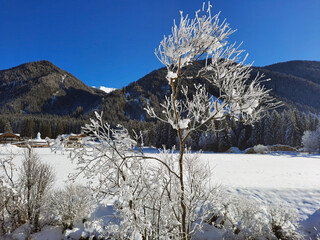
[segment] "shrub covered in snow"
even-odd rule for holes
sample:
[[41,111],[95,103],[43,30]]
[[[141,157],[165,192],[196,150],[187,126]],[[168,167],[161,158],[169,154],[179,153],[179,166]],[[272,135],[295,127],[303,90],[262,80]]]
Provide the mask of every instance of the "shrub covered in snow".
[[277,238],[277,239],[281,239],[285,240],[286,239],[291,240],[298,239],[302,239],[302,237],[297,231],[298,224],[298,219],[296,211],[294,209],[290,209],[284,206],[267,205],[267,209],[266,214],[267,218],[267,222],[272,232]]
[[231,147],[225,152],[230,153],[241,153],[242,151],[237,147]]
[[23,206],[23,202],[21,198],[18,184],[15,178],[17,169],[13,163],[13,160],[15,156],[12,151],[7,155],[1,155],[0,162],[0,235],[3,234],[9,233],[9,234],[25,222],[25,218]]
[[39,157],[32,148],[28,148],[24,153],[24,158],[20,169],[19,180],[20,196],[23,201],[23,208],[25,212],[26,220],[29,224],[31,233],[41,230],[40,221],[41,215],[45,201],[46,197],[50,190],[53,185],[55,178],[55,174],[52,167],[48,164],[42,163]]
[[265,205],[255,200],[237,196],[232,196],[223,200],[216,205],[215,211],[208,220],[207,223],[211,224],[223,232],[224,239],[259,239],[263,240],[276,239],[293,239],[303,239],[301,234],[298,233],[298,220],[293,209],[289,209],[282,206],[274,205]]
[[320,152],[320,128],[319,128],[315,131],[305,131],[302,137],[302,143],[304,147],[304,150],[310,152]]
[[69,184],[71,185],[66,185],[64,189],[54,191],[50,195],[47,200],[46,207],[46,216],[53,224],[63,226],[63,229],[71,229],[77,221],[78,222],[85,221],[90,213],[90,208],[92,205],[92,198],[90,193],[88,189],[80,185],[73,185]]
[[40,230],[41,226],[40,222],[45,198],[54,180],[54,172],[50,166],[42,163],[37,155],[30,147],[24,153],[24,157],[22,161],[19,176],[13,162],[14,155],[11,154],[8,158],[0,159],[0,167],[2,168],[0,172],[0,226],[1,228],[0,233],[9,235],[17,228],[24,224],[25,224],[25,232],[29,234]]
[[269,150],[268,146],[264,146],[264,145],[259,144],[253,147],[253,148],[256,153],[261,154],[268,153],[269,151]]

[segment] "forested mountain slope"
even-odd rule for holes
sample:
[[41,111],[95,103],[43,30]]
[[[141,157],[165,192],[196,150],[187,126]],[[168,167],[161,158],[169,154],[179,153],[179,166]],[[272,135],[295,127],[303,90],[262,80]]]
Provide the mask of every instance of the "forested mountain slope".
[[[0,116],[1,120],[0,127],[0,132],[10,129],[15,132],[23,132],[24,126],[27,126],[26,121],[34,121],[34,134],[42,130],[49,119],[56,119],[50,123],[52,136],[56,136],[60,131],[69,132],[80,131],[80,124],[88,120],[92,115],[94,111],[103,111],[105,120],[114,125],[120,123],[129,124],[130,119],[145,122],[155,122],[155,120],[148,117],[144,109],[147,103],[151,104],[157,112],[161,113],[160,104],[170,92],[166,78],[166,68],[155,70],[136,81],[121,89],[106,93],[100,90],[90,87],[69,73],[59,68],[48,61],[38,61],[24,64],[10,69],[0,71]],[[264,83],[267,89],[272,89],[271,94],[284,103],[284,109],[296,108],[307,112],[320,113],[320,62],[310,61],[291,61],[263,67],[253,67],[252,76],[256,76],[257,72],[265,74],[265,78],[271,78],[271,80]],[[187,71],[195,73],[203,65],[203,61],[199,61]],[[193,94],[192,89],[193,82],[185,80],[182,84],[189,86],[190,94]],[[216,96],[216,89],[207,85],[210,93]],[[196,81],[207,84],[202,78]],[[60,116],[62,123],[57,123]]]
[[0,113],[6,113],[4,112],[15,113],[40,114],[46,114],[69,115],[76,113],[82,114],[91,110],[100,104],[103,95],[105,95],[102,91],[89,87],[75,77],[71,74],[59,68],[48,61],[36,61],[5,70],[0,70]]
[[[263,82],[266,88],[271,89],[271,94],[284,103],[284,108],[297,108],[302,111],[310,111],[316,113],[320,113],[320,62],[308,61],[295,61],[289,62],[281,63],[264,67],[253,67],[252,74],[253,78],[258,72],[264,74],[266,79],[272,78],[270,81]],[[110,121],[127,121],[128,119],[145,120],[150,120],[143,109],[148,101],[160,112],[159,105],[167,94],[170,94],[166,78],[166,68],[161,68],[148,74],[137,81],[132,83],[120,90],[114,91],[106,97],[102,108],[106,114],[106,118]],[[188,71],[195,71],[201,67],[204,61],[199,61],[194,68]],[[215,89],[211,87],[208,91],[215,96]],[[192,82],[185,81],[184,84],[191,86]],[[206,83],[203,79],[198,79],[199,82]]]
[[320,62],[316,61],[290,61],[286,62],[278,63],[267,66],[263,68],[272,71],[283,73],[291,75],[309,80],[315,83],[320,84]]
[[267,78],[271,78],[271,81],[265,83],[266,87],[272,89],[272,93],[278,98],[282,100],[286,103],[291,103],[296,107],[301,110],[316,112],[320,112],[320,62],[312,61],[288,61],[290,62],[285,62],[271,65],[263,67],[257,67],[253,69],[253,73],[258,72],[258,71],[265,74]]

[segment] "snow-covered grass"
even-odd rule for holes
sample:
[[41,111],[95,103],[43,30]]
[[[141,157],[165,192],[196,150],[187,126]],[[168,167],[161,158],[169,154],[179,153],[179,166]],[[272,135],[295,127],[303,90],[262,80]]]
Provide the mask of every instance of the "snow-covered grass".
[[[228,191],[250,196],[258,200],[275,202],[280,201],[285,202],[297,209],[303,218],[315,212],[315,210],[320,208],[320,154],[293,153],[284,153],[256,154],[211,153],[201,153],[200,161],[207,163],[212,170],[212,183],[222,185]],[[62,187],[68,180],[68,175],[73,172],[77,165],[68,158],[68,153],[63,153],[59,152],[53,153],[49,148],[39,148],[35,150],[39,155],[42,161],[51,165],[55,168],[56,176],[55,187]],[[21,161],[23,153],[23,149],[10,146],[0,147],[0,155],[12,150],[17,155],[15,161],[18,166]],[[76,181],[84,185],[87,181],[82,175]],[[147,153],[152,155],[157,153]]]
[[312,155],[301,153],[290,153],[252,154],[202,154],[201,161],[208,161],[209,165],[213,168],[212,182],[220,184],[230,191],[249,196],[261,201],[269,201],[275,203],[279,202],[286,203],[291,207],[297,209],[301,217],[305,218],[320,208],[320,155]]
[[[282,205],[286,205],[297,210],[301,220],[306,219],[313,214],[320,208],[320,155],[300,153],[281,153],[259,154],[208,153],[201,153],[200,161],[206,163],[213,169],[211,180],[213,184],[219,184],[228,192],[244,195],[248,198],[252,198],[264,203],[269,202]],[[56,177],[55,188],[61,188],[68,180],[68,175],[74,171],[76,164],[71,162],[67,155],[60,152],[54,153],[48,148],[40,148],[35,150],[39,155],[42,161],[53,166],[56,172]],[[9,150],[16,154],[15,162],[18,167],[23,155],[23,149],[10,146],[2,146],[0,149],[0,154],[7,154]],[[86,184],[86,179],[81,176],[75,181],[82,184]],[[158,154],[156,153],[147,153],[150,154]]]

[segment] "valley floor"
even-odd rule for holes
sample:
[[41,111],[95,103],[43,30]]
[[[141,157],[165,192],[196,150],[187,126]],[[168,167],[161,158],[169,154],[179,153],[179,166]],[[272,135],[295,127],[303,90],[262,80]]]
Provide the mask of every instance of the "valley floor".
[[[243,154],[221,153],[202,153],[199,160],[208,165],[212,168],[212,184],[217,184],[223,186],[227,192],[237,193],[262,202],[269,202],[287,206],[297,210],[301,220],[307,219],[311,215],[318,209],[320,209],[320,155],[300,153],[290,153],[278,152],[280,153],[262,154]],[[68,179],[68,174],[74,171],[76,165],[69,160],[68,154],[56,153],[52,153],[50,149],[45,148],[36,150],[42,161],[48,163],[53,166],[56,172],[56,178],[55,187],[59,189]],[[6,154],[10,149],[17,154],[16,163],[18,166],[22,156],[22,149],[11,147],[0,147],[0,154]],[[77,180],[80,183],[85,184],[86,180],[80,176]]]

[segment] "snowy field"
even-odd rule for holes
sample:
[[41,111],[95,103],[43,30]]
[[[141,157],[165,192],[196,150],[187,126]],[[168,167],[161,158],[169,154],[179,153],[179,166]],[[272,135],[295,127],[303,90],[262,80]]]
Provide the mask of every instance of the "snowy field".
[[[212,183],[216,184],[220,184],[228,191],[238,193],[260,201],[284,204],[297,209],[301,218],[306,218],[320,208],[320,155],[313,155],[302,153],[283,153],[261,154],[245,154],[223,153],[202,153],[199,160],[207,164],[213,169],[212,174]],[[55,187],[62,187],[68,180],[68,174],[72,173],[76,166],[68,157],[68,154],[56,153],[52,153],[50,149],[46,148],[39,148],[35,150],[39,155],[42,161],[53,166],[56,173]],[[17,155],[15,161],[18,166],[21,161],[23,153],[23,149],[12,147],[0,147],[0,153],[4,154],[11,150]],[[80,176],[77,180],[78,183],[85,184],[87,180]]]

